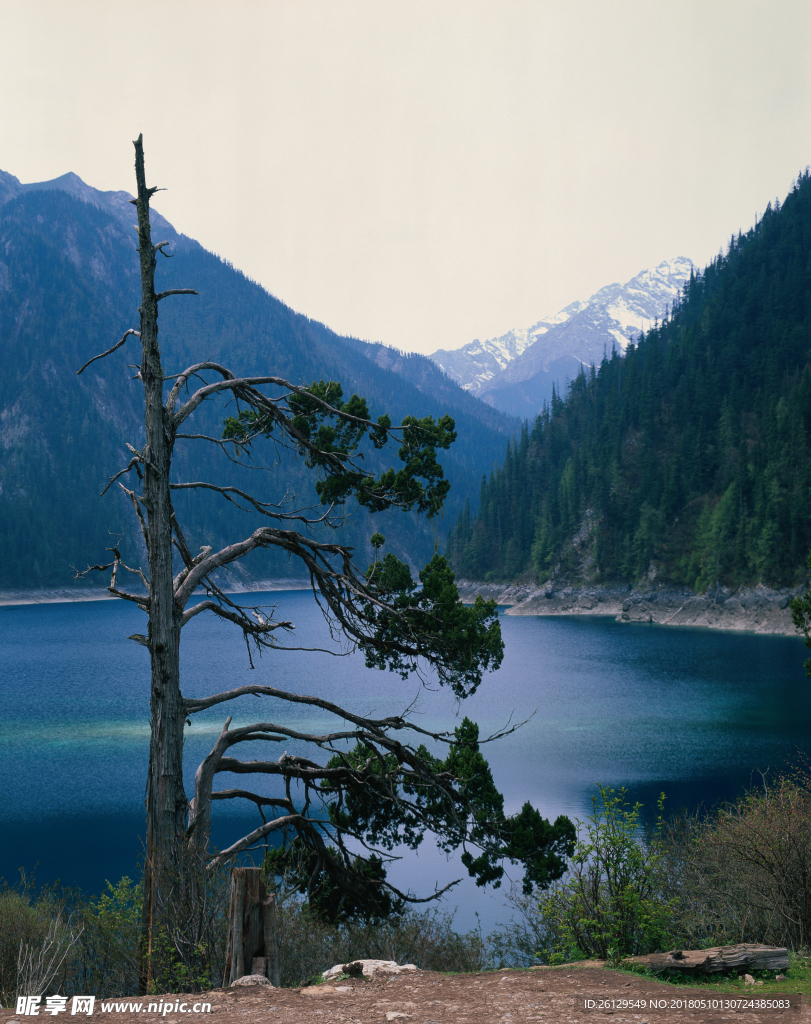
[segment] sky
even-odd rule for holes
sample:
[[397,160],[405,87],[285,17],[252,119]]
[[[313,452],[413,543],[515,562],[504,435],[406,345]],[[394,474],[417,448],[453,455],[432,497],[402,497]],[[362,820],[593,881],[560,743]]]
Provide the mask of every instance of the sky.
[[137,0],[0,0],[3,52],[0,68],[0,168],[29,183],[73,171],[95,188],[134,190],[132,139],[143,132],[149,184],[167,188],[153,203],[176,227],[226,259],[292,307],[342,333],[425,354],[525,327],[604,286],[679,255],[704,265],[776,197],[784,197],[797,173],[811,162],[811,4],[806,0],[533,0]]

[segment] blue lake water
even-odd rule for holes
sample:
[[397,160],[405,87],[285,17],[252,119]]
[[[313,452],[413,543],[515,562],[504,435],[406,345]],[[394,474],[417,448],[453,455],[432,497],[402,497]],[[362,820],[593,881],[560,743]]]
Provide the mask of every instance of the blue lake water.
[[[483,735],[533,715],[520,731],[484,749],[510,811],[529,799],[549,818],[561,813],[584,818],[597,783],[624,787],[651,808],[662,789],[672,809],[734,797],[762,771],[777,772],[811,746],[811,684],[803,673],[805,649],[800,639],[615,622],[597,617],[502,617],[506,651],[503,667],[486,678],[478,693],[460,706],[452,695],[365,668],[361,657],[302,652],[267,653],[251,672],[240,635],[222,623],[200,615],[184,630],[182,688],[187,695],[200,696],[254,682],[325,697],[358,712],[377,716],[402,710],[417,698],[417,722],[429,729],[451,728],[463,714],[478,721]],[[126,636],[144,630],[143,614],[121,602],[0,607],[0,829],[0,875],[12,881],[20,867],[36,870],[40,881],[55,879],[93,889],[136,869],[148,748],[148,656]],[[189,790],[194,769],[210,748],[230,712],[236,725],[269,720],[307,731],[328,724],[320,713],[252,696],[195,717],[187,733],[185,760]],[[261,597],[297,624],[294,644],[332,646],[327,628],[309,592],[283,592]],[[459,877],[460,868],[426,847],[393,867],[394,882],[418,890]],[[471,925],[477,911],[486,925],[504,915],[500,894],[486,894],[465,880],[451,899],[460,926]],[[260,822],[255,811],[217,803],[214,842],[223,847]],[[242,757],[269,756],[266,749],[240,751]]]

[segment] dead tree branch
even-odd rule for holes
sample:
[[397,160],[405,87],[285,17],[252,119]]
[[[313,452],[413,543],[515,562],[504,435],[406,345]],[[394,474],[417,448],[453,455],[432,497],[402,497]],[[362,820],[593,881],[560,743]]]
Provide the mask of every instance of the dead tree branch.
[[86,368],[94,362],[107,356],[113,353],[122,346],[130,335],[132,335],[140,338],[140,332],[133,329],[128,329],[124,334],[121,340],[108,350],[93,357],[89,360],[77,371],[77,375],[81,375]]

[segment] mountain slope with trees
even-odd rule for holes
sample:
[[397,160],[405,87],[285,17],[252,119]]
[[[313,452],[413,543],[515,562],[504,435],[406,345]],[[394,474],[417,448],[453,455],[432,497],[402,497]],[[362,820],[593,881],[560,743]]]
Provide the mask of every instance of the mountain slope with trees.
[[482,481],[477,515],[467,506],[453,528],[447,551],[457,571],[473,579],[572,578],[633,583],[654,578],[703,591],[718,584],[794,584],[803,579],[811,534],[811,179],[807,170],[799,176],[782,206],[777,200],[749,233],[732,237],[727,250],[689,280],[673,309],[621,357],[615,353],[591,373],[582,372],[508,448],[502,466]]
[[[120,533],[123,554],[138,546],[123,498],[113,487],[101,502],[98,495],[126,453],[125,441],[144,437],[131,359],[98,363],[78,379],[76,373],[91,351],[101,351],[120,338],[138,304],[138,269],[134,212],[126,193],[97,193],[74,175],[35,185],[21,185],[13,176],[0,172],[0,509],[0,544],[15,557],[0,560],[0,589],[63,586],[71,581],[71,567],[97,560]],[[165,311],[161,333],[168,373],[174,373],[199,353],[229,364],[237,373],[260,366],[300,385],[324,378],[340,381],[347,397],[355,391],[366,396],[374,417],[386,409],[396,420],[407,414],[455,417],[459,441],[442,461],[453,487],[447,505],[450,523],[463,506],[467,487],[499,458],[506,438],[519,424],[466,394],[425,357],[404,355],[353,339],[339,337],[323,325],[297,314],[242,274],[158,217],[157,228],[177,258],[160,261],[161,287],[194,287],[200,294]],[[413,515],[390,532],[380,523],[390,549],[415,564],[427,561],[442,537]],[[214,496],[187,510],[195,542],[217,544],[229,520],[241,513]],[[303,464],[283,455],[278,465],[241,471],[244,482],[257,472],[274,472],[283,492],[316,499]],[[368,540],[373,530],[367,515],[355,515],[342,529],[341,542],[373,554]],[[204,474],[224,455],[211,451],[203,459],[179,449],[177,462],[187,479]],[[254,577],[291,576],[286,558],[263,552],[250,569]],[[222,402],[208,414],[207,426],[217,433],[229,411]]]

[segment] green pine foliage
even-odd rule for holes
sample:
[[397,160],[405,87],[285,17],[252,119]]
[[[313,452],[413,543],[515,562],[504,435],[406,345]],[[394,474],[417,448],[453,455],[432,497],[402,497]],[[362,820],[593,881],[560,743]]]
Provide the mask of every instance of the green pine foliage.
[[808,169],[799,176],[782,206],[777,201],[749,233],[732,237],[728,248],[686,284],[680,302],[621,358],[616,352],[569,384],[565,400],[557,396],[516,443],[508,444],[504,463],[482,481],[477,515],[465,505],[449,537],[448,554],[457,573],[470,578],[505,580],[531,575],[541,581],[579,565],[577,535],[593,544],[595,578],[636,582],[654,565],[659,578],[703,591],[718,584],[794,585],[802,579],[811,538],[811,182]]

